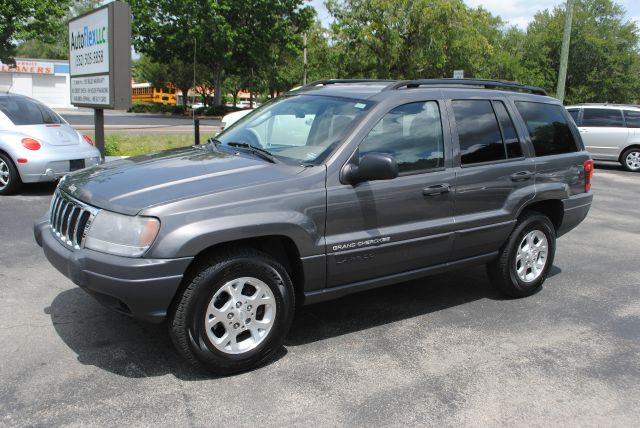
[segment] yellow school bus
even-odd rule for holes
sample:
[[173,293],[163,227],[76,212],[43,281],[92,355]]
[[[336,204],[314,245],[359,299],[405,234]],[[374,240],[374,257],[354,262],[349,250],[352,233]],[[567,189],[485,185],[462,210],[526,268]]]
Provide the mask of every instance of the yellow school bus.
[[158,88],[154,87],[151,83],[136,83],[132,85],[132,102],[137,102],[158,103],[170,105],[176,105],[176,88],[170,83],[166,83],[162,86]]

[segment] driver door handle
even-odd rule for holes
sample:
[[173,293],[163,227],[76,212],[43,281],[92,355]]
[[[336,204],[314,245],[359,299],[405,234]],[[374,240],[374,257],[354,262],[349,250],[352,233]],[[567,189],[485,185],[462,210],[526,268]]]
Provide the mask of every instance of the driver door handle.
[[422,192],[424,196],[434,196],[447,193],[451,191],[450,190],[451,186],[447,183],[444,183],[440,184],[434,185],[424,188]]

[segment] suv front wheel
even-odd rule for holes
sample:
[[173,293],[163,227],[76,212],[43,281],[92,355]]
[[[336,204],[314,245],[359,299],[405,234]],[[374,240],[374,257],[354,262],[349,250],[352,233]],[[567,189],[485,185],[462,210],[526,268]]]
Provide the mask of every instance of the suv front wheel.
[[539,290],[546,279],[554,258],[556,242],[554,226],[547,216],[534,212],[525,212],[521,217],[505,245],[496,260],[487,265],[487,269],[490,280],[501,292],[511,297],[525,297],[533,294]]
[[285,268],[270,256],[253,249],[239,249],[229,253],[217,255],[203,263],[197,268],[176,306],[170,322],[170,333],[173,341],[180,353],[193,364],[221,376],[251,369],[261,364],[282,347],[293,318],[294,308],[294,294],[292,282]]

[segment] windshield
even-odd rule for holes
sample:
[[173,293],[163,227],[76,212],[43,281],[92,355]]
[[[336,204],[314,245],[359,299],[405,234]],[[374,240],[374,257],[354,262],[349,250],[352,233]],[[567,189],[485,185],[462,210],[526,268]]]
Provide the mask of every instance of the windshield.
[[216,138],[222,145],[237,146],[243,144],[266,150],[275,157],[284,158],[307,163],[321,162],[345,136],[347,131],[364,116],[365,112],[369,110],[372,103],[367,101],[320,96],[300,95],[296,96],[278,98],[256,110],[230,127]]
[[26,125],[55,124],[60,124],[64,123],[63,119],[53,111],[44,105],[24,97],[12,96],[4,96],[0,98],[0,111],[6,115],[15,126]]

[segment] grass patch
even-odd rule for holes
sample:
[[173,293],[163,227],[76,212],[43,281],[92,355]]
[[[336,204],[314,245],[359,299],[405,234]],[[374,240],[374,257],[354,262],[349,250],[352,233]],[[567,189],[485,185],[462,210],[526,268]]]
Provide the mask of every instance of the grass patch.
[[[188,147],[194,144],[194,139],[193,135],[153,135],[123,134],[110,134],[105,136],[105,151],[107,156],[134,156],[154,152],[175,148]],[[201,135],[201,144],[205,143],[209,135]]]

